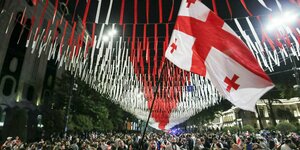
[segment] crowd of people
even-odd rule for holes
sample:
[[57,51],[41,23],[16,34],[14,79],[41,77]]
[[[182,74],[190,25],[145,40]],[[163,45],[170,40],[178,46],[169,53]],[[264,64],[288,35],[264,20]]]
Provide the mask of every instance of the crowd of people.
[[208,132],[203,134],[197,133],[185,133],[174,135],[166,133],[149,133],[145,135],[144,140],[142,140],[142,135],[138,133],[136,134],[126,134],[118,133],[114,134],[110,133],[107,134],[93,133],[82,135],[76,135],[52,136],[46,140],[42,139],[36,142],[30,143],[23,142],[19,137],[8,137],[1,147],[1,149],[11,149],[15,150],[19,149],[34,150],[61,150],[65,149],[72,150],[272,150],[276,149],[281,150],[285,150],[300,149],[300,138],[294,133],[287,135],[281,135],[280,133],[272,132],[263,132],[256,134],[249,134],[248,132],[239,134],[221,133],[212,133]]

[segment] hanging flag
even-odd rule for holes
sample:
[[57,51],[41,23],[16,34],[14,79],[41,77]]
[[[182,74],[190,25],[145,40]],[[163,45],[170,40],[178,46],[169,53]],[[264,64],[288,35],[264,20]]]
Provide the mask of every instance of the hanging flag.
[[169,46],[165,54],[168,59],[180,68],[192,72],[196,73],[209,79],[219,92],[222,95],[236,106],[246,110],[255,111],[255,103],[262,95],[274,87],[273,83],[265,72],[260,67],[255,58],[247,47],[227,24],[202,3],[199,1],[192,3],[188,0],[183,0],[179,12]]
[[270,11],[272,11],[272,9],[267,6],[264,1],[265,0],[258,0],[260,4],[266,8]]

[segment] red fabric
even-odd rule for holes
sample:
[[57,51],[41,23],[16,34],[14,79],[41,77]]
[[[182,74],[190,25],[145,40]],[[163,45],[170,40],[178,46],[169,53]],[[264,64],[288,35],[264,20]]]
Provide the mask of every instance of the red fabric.
[[146,47],[146,43],[147,29],[147,24],[144,24],[143,29],[143,49],[147,48]]
[[51,25],[51,20],[49,18],[47,25],[45,33],[43,40],[44,42],[48,39],[45,39],[48,37],[49,29]]
[[54,43],[56,38],[58,35],[58,28],[60,21],[56,21],[56,23],[54,31],[54,36],[52,38],[52,43]]
[[122,0],[120,13],[120,17],[119,24],[122,25],[123,24],[124,10],[125,4],[125,0]]
[[91,0],[88,0],[86,5],[84,15],[82,21],[82,23],[85,27],[86,23],[86,22],[89,10],[90,6]]
[[155,24],[154,27],[154,47],[155,55],[153,60],[154,62],[153,72],[152,75],[155,76],[156,76],[157,70],[157,57],[158,53],[157,55],[158,46],[157,48],[158,44],[157,31],[157,24]]
[[68,21],[66,21],[65,24],[64,31],[61,39],[59,51],[62,57],[62,47],[64,44],[64,40],[66,33],[66,32],[68,25]]
[[92,37],[91,41],[91,45],[89,46],[93,47],[95,38],[95,37],[96,23],[93,23],[92,34],[91,39]]
[[146,22],[148,25],[149,21],[149,0],[146,0]]
[[75,56],[78,57],[80,46],[80,41],[81,39],[79,35],[77,38],[76,49]]
[[280,41],[280,39],[282,39],[279,33],[275,33],[276,38],[275,41],[276,45],[280,48],[283,49],[283,45]]
[[138,47],[138,48],[140,52],[140,60],[141,72],[143,78],[144,76],[144,72],[145,74],[144,67],[144,61],[143,52],[141,48],[141,44],[143,43],[139,42]]
[[252,14],[247,7],[245,1],[244,0],[240,0],[240,1],[242,4],[244,8],[247,12],[249,15],[250,16],[254,16]]
[[232,10],[230,5],[229,0],[226,0],[227,7],[229,11],[231,17],[231,19],[233,15],[232,14]]
[[56,0],[55,2],[54,13],[53,18],[57,17],[56,16],[59,3],[59,0]]
[[141,52],[139,51],[141,51],[139,45],[140,42],[138,37],[137,39],[137,62],[140,62],[140,56]]
[[172,5],[171,9],[168,20],[170,22],[172,20],[174,8],[174,0],[172,0]]
[[212,0],[213,10],[216,15],[218,15],[216,4],[215,0]]
[[148,68],[148,74],[150,74],[150,55],[149,44],[149,40],[147,37],[146,42],[146,58],[148,65],[149,70]]
[[[167,45],[169,42],[169,24],[168,23],[164,26],[166,27],[166,30],[165,41]],[[164,49],[164,53],[166,50],[167,49]]]
[[71,35],[69,40],[69,44],[70,46],[73,42],[74,35],[76,27],[76,22],[74,22],[73,25]]
[[32,0],[33,5],[36,6],[37,5],[39,0]]
[[136,24],[133,24],[133,28],[132,33],[133,31],[132,36],[131,48],[134,49],[135,49],[135,45],[136,31]]
[[162,23],[163,21],[163,15],[162,4],[162,0],[159,0],[159,23]]
[[[44,16],[48,6],[49,0],[46,0],[46,4],[44,6],[43,10],[41,14],[39,23],[38,28],[38,32],[36,33],[39,33],[41,27],[42,27],[44,19]],[[37,38],[36,36],[35,39]]]
[[262,42],[266,42],[264,41],[267,40],[272,49],[272,50],[276,50],[275,45],[274,47],[274,43],[270,37],[269,39],[269,37],[265,30],[264,31],[264,27],[262,23],[261,22],[260,16],[258,16],[256,17],[259,23],[261,28],[262,38]]
[[76,11],[78,6],[79,0],[76,0],[76,4],[74,10],[72,18],[72,22],[74,22],[75,16]]
[[136,0],[134,0],[134,24],[137,24],[138,17],[137,19],[138,15],[138,1]]

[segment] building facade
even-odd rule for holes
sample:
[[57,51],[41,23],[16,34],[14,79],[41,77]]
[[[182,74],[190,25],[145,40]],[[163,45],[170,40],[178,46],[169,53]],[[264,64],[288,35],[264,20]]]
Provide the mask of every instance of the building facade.
[[215,119],[211,122],[207,124],[208,127],[216,129],[219,128],[234,126],[238,126],[242,128],[245,125],[250,125],[256,128],[263,129],[261,128],[266,128],[272,126],[272,119],[270,116],[271,111],[270,110],[270,105],[271,105],[273,112],[275,120],[277,124],[283,121],[286,121],[300,124],[300,110],[299,112],[300,104],[300,99],[299,97],[295,97],[288,100],[286,99],[280,99],[271,101],[265,100],[259,100],[257,103],[256,108],[257,112],[253,112],[242,110],[236,107],[232,107],[232,108],[226,111],[222,112],[219,113]]
[[[39,106],[50,97],[55,83],[55,78],[60,76],[64,69],[58,69],[55,60],[48,61],[48,57],[47,52],[41,52],[31,47],[33,40],[28,40],[29,38],[34,39],[33,35],[30,31],[31,29],[35,30],[39,25],[40,19],[44,19],[41,28],[46,28],[48,20],[53,19],[53,14],[54,6],[49,2],[48,8],[43,17],[41,17],[42,14],[34,12],[42,12],[45,4],[41,2],[42,3],[34,7],[31,0],[25,0],[20,1],[14,0],[0,0],[0,37],[1,41],[0,48],[0,103],[1,109],[0,114],[1,118],[0,127],[2,127],[2,138],[9,136],[19,136],[24,140],[30,140],[35,137],[36,134],[39,115]],[[61,18],[60,13],[57,13],[57,18]],[[52,26],[49,30],[53,30]],[[72,29],[68,29],[69,32]]]

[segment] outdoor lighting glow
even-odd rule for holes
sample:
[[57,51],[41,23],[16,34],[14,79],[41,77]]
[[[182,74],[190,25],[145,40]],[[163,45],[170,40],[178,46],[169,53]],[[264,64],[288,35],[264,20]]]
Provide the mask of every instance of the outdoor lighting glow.
[[298,17],[298,13],[292,12],[287,12],[279,16],[272,19],[267,27],[267,30],[272,30],[276,28],[280,27],[294,23],[297,19]]
[[20,95],[22,94],[18,94],[16,100],[16,102],[20,102],[20,98],[21,96]]
[[36,106],[39,106],[40,104],[40,99],[38,99],[36,103]]
[[112,36],[116,35],[117,31],[118,30],[113,29],[112,30],[108,32],[109,37],[110,36]]
[[105,35],[102,37],[103,42],[104,41],[105,42],[109,41],[109,37]]

